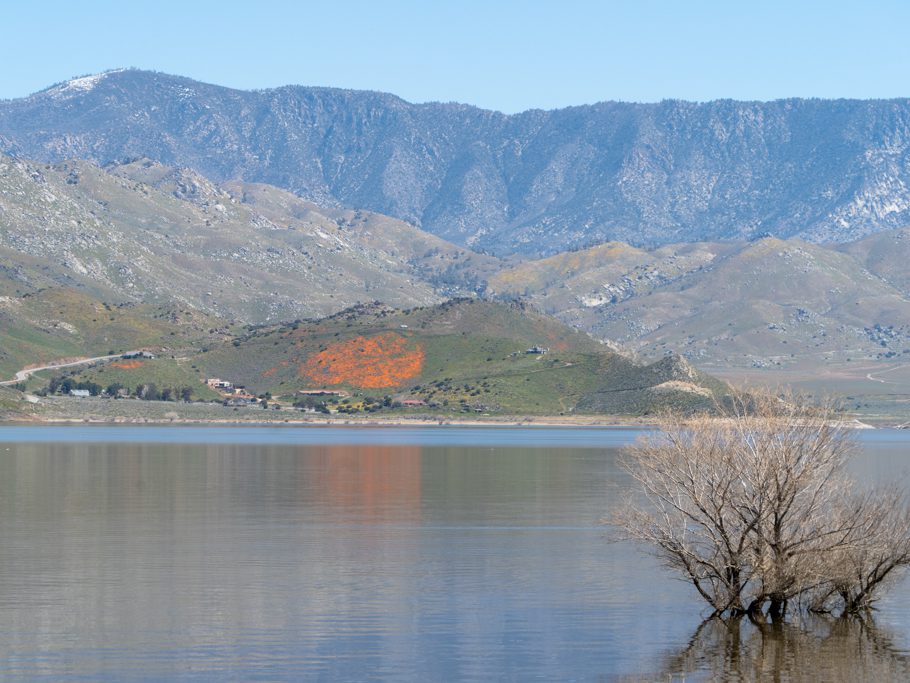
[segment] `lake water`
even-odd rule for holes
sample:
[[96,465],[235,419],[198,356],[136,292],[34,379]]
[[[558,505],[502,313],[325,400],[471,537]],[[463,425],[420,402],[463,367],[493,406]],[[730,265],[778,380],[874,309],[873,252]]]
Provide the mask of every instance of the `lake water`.
[[[0,679],[5,680],[579,680],[763,680],[910,680],[910,582],[897,584],[872,626],[820,619],[768,630],[701,622],[705,612],[688,585],[673,579],[632,546],[608,542],[600,520],[630,484],[617,465],[617,448],[638,436],[637,430],[525,428],[186,428],[78,427],[0,427]],[[875,430],[861,435],[865,452],[853,467],[865,479],[893,479],[910,469],[910,434]]]

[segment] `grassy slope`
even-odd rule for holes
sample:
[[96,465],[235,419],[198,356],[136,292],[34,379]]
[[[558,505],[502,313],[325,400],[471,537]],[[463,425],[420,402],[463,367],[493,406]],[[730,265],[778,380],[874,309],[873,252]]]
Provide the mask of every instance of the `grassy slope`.
[[225,336],[228,332],[223,321],[204,314],[172,306],[157,306],[142,304],[110,304],[78,289],[55,287],[21,294],[11,293],[0,300],[0,375],[7,379],[24,366],[50,362],[66,358],[102,355],[141,347],[162,348],[194,347]]
[[25,407],[22,400],[22,395],[18,392],[12,389],[5,387],[0,387],[0,421],[7,420],[14,420],[23,417]]
[[154,383],[158,389],[171,388],[177,390],[182,387],[192,387],[194,400],[218,400],[220,395],[206,386],[204,382],[205,378],[200,370],[194,368],[191,359],[186,357],[172,358],[158,357],[154,359],[137,360],[130,362],[118,361],[106,362],[84,369],[78,368],[74,370],[73,375],[76,380],[96,382],[104,387],[117,383],[122,385],[132,393],[137,385]]
[[[550,318],[517,306],[470,300],[458,300],[437,306],[401,312],[379,306],[350,311],[316,322],[258,331],[236,342],[222,345],[200,355],[195,363],[209,376],[217,376],[243,384],[256,391],[289,396],[299,389],[345,389],[356,395],[392,395],[400,399],[419,399],[438,404],[441,411],[460,411],[462,403],[485,412],[554,414],[576,411],[588,412],[641,413],[669,403],[688,405],[704,403],[705,397],[686,390],[653,391],[649,388],[676,377],[666,362],[661,367],[643,368],[591,338]],[[424,358],[419,373],[387,386],[365,388],[354,381],[316,382],[304,374],[316,355],[358,339],[364,349],[370,339],[389,334],[412,351],[419,349]],[[717,387],[700,374],[686,379],[692,384]],[[525,353],[532,345],[550,348],[544,355]],[[357,343],[349,353],[356,359]]]
[[621,275],[635,267],[649,262],[651,258],[647,252],[622,243],[610,242],[583,250],[559,254],[542,259],[524,262],[502,269],[491,277],[489,283],[490,290],[494,293],[498,292],[528,295],[553,288],[560,288],[565,284],[578,278],[590,278],[594,281],[608,277]]

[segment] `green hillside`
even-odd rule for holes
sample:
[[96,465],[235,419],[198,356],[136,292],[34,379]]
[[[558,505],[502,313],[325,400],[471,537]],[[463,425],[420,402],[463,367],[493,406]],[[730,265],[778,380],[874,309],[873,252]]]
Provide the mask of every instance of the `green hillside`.
[[189,399],[194,400],[221,400],[220,395],[205,384],[205,378],[188,357],[157,357],[153,359],[120,359],[101,363],[85,368],[74,368],[70,374],[76,382],[90,382],[95,383],[106,389],[112,386],[118,387],[128,395],[135,395],[141,386],[152,387],[158,391],[171,390],[167,398],[174,400],[181,396],[181,390],[185,388],[190,390]]
[[23,415],[24,402],[22,400],[22,395],[14,390],[6,387],[0,387],[0,421],[7,420],[13,420],[21,418]]
[[196,348],[209,341],[226,338],[230,332],[226,324],[217,318],[185,308],[172,305],[135,304],[130,302],[110,303],[116,299],[103,300],[81,289],[56,286],[25,291],[13,289],[9,279],[0,275],[0,283],[6,283],[6,294],[0,296],[0,378],[6,379],[25,366],[59,361],[64,359],[97,356],[139,348]]
[[288,401],[300,400],[299,392],[335,391],[347,394],[347,406],[362,407],[364,400],[391,403],[414,411],[450,413],[472,412],[493,414],[646,413],[667,405],[689,408],[704,407],[721,384],[694,370],[680,358],[668,358],[648,366],[639,365],[583,333],[520,305],[459,298],[437,306],[400,311],[378,304],[358,306],[322,320],[255,330],[231,342],[215,346],[195,358],[195,364],[208,376],[228,380],[258,394],[267,392]]

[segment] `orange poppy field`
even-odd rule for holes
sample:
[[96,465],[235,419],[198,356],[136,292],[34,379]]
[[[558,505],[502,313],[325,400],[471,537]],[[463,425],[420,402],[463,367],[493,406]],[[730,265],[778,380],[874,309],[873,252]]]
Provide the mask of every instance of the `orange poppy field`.
[[125,370],[130,370],[137,369],[143,365],[143,361],[135,360],[124,360],[111,363],[110,367]]
[[322,351],[311,355],[299,366],[300,377],[325,385],[346,384],[361,388],[375,389],[399,386],[407,380],[417,377],[422,372],[425,355],[419,343],[411,346],[405,338],[391,331],[370,337],[359,337],[331,344]]

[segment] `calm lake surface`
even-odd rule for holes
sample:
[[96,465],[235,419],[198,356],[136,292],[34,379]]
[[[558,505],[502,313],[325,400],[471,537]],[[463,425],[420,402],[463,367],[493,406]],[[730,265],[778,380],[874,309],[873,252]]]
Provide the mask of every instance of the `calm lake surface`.
[[[25,427],[0,427],[0,680],[553,680],[811,680],[910,680],[910,582],[896,584],[870,626],[819,619],[763,631],[749,625],[701,624],[705,612],[688,585],[667,576],[652,558],[625,544],[608,542],[599,521],[630,485],[617,465],[617,450],[641,433],[631,429],[485,428]],[[864,451],[852,468],[864,480],[892,480],[910,472],[910,433],[884,430],[860,434]]]

